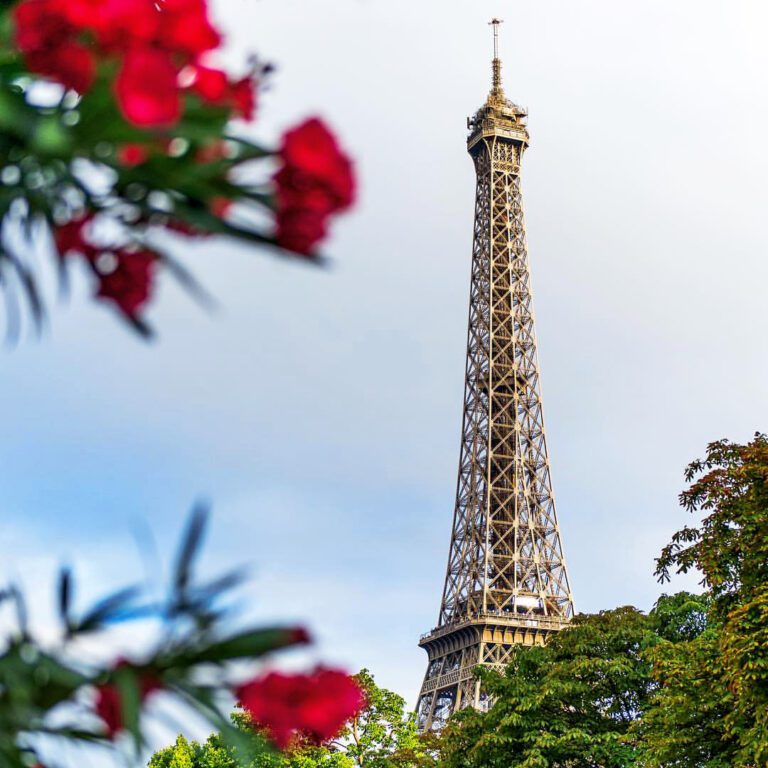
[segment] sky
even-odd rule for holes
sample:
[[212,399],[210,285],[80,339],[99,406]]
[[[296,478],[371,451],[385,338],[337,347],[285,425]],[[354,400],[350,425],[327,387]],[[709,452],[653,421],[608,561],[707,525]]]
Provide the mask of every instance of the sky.
[[209,499],[215,509],[204,564],[209,571],[248,562],[254,575],[244,597],[247,614],[259,621],[303,622],[319,641],[309,657],[285,663],[325,662],[372,670],[378,681],[414,703],[427,661],[416,640],[436,623],[452,520],[459,445],[473,212],[473,169],[465,148],[466,118],[483,102],[490,84],[491,16],[505,18],[500,41],[507,95],[530,110],[531,144],[522,169],[546,422],[559,517],[577,610],[595,611],[629,603],[648,610],[662,590],[652,575],[654,556],[689,516],[677,504],[685,466],[717,438],[745,441],[768,423],[767,203],[768,9],[758,0],[455,2],[388,0],[213,0],[212,8],[227,37],[227,62],[237,67],[251,51],[277,66],[252,135],[274,144],[283,129],[312,114],[323,114],[356,160],[361,198],[354,212],[337,222],[326,249],[332,266],[321,270],[228,243],[211,241],[178,254],[217,298],[219,308],[208,313],[166,279],[150,314],[160,338],[146,345],[88,298],[89,287],[78,281],[71,302],[54,308],[48,333],[0,353],[0,400],[4,405],[0,446],[0,575],[23,580],[40,616],[50,611],[50,583],[57,564],[71,562],[83,578],[81,598],[134,579],[143,566],[132,535],[138,526],[151,528],[166,559],[195,499]]

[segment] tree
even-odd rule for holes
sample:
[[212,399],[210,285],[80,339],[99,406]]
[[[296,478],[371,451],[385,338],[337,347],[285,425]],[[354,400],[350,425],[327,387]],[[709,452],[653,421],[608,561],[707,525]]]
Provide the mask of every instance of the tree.
[[695,638],[675,643],[664,640],[651,650],[648,657],[653,665],[653,679],[656,686],[641,720],[637,723],[635,731],[641,752],[640,765],[650,768],[673,765],[677,768],[728,768],[734,765],[738,746],[734,739],[727,734],[725,726],[726,719],[733,706],[733,697],[724,682],[718,629],[711,627]]
[[751,767],[768,763],[768,436],[758,433],[751,442],[742,445],[723,440],[708,445],[706,458],[691,463],[686,471],[686,480],[694,483],[679,497],[683,506],[691,512],[704,514],[699,526],[687,526],[675,534],[657,561],[657,573],[662,580],[668,579],[673,569],[680,573],[699,570],[713,594],[710,616],[714,634],[703,634],[692,648],[677,649],[687,654],[682,659],[668,654],[657,660],[663,689],[658,701],[667,703],[667,714],[655,720],[655,744],[679,742],[681,724],[701,719],[704,702],[710,712],[710,725],[718,737],[709,742],[708,762],[691,762],[686,765]]
[[409,766],[428,759],[428,750],[418,734],[415,713],[406,713],[404,699],[397,694],[376,685],[373,676],[366,668],[354,677],[365,694],[367,704],[357,717],[353,718],[339,737],[330,746],[349,757],[354,765],[363,768],[385,768],[391,766]]
[[458,714],[443,734],[442,755],[446,768],[532,768],[586,766],[621,768],[635,764],[636,748],[629,736],[629,728],[645,707],[651,688],[651,667],[644,654],[658,639],[653,630],[654,620],[631,606],[591,615],[578,615],[569,627],[555,635],[545,647],[517,647],[504,676],[485,671],[481,672],[485,688],[496,701],[487,713],[465,711]]
[[440,747],[444,768],[625,768],[663,763],[643,762],[652,755],[643,742],[649,733],[641,728],[649,709],[655,709],[657,719],[666,713],[666,704],[656,698],[658,686],[656,665],[662,658],[657,649],[687,648],[707,631],[708,596],[685,593],[661,597],[648,616],[631,606],[591,615],[581,614],[544,647],[521,647],[514,649],[512,661],[503,677],[493,672],[481,672],[485,688],[496,701],[487,713],[465,711],[456,715],[445,730]]
[[[183,735],[179,735],[174,744],[155,753],[149,761],[148,768],[241,768],[245,766],[251,768],[294,768],[293,764],[284,755],[264,750],[253,749],[257,756],[246,759],[239,759],[233,747],[225,742],[219,734],[212,734],[203,744],[187,740]],[[252,739],[258,744],[261,740],[249,728],[245,728],[243,714],[233,716],[233,722],[244,736]],[[344,768],[341,766],[329,765],[328,768]],[[300,768],[296,763],[295,768]]]
[[[175,744],[154,754],[149,763],[149,768],[194,768],[201,748],[196,742],[190,742],[182,735],[178,735]],[[228,768],[226,762],[219,761],[210,763],[210,768]]]

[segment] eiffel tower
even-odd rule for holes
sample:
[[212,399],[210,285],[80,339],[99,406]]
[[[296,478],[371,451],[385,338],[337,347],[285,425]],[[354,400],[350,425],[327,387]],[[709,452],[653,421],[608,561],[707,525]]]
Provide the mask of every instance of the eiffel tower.
[[529,143],[525,110],[506,99],[502,86],[498,42],[499,19],[493,19],[494,50],[491,93],[469,122],[468,150],[476,169],[476,192],[464,404],[456,501],[446,577],[437,627],[421,637],[419,644],[428,653],[428,666],[416,706],[421,729],[440,728],[452,712],[465,707],[488,708],[489,702],[473,672],[479,665],[503,670],[515,645],[543,645],[549,635],[565,627],[574,611],[553,495],[543,419],[520,177],[521,158]]

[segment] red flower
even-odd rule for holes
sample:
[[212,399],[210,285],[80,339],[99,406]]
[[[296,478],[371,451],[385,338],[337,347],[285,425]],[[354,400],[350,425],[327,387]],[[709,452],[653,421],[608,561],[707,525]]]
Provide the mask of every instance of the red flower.
[[127,121],[142,127],[171,126],[179,120],[182,107],[179,75],[186,66],[198,66],[198,77],[193,87],[206,102],[227,107],[234,113],[249,119],[253,115],[254,95],[249,90],[249,79],[231,82],[225,72],[197,65],[203,55],[220,44],[221,36],[209,19],[206,0],[58,0],[19,0],[13,11],[15,40],[30,70],[55,80],[82,93],[88,90],[94,79],[97,63],[104,61],[114,62],[119,68],[115,89],[119,107]]
[[283,164],[274,177],[277,188],[277,241],[281,246],[299,253],[309,254],[317,243],[325,236],[328,216],[350,207],[354,199],[355,183],[351,161],[340,148],[335,138],[322,121],[313,117],[284,135],[280,154]]
[[60,6],[53,0],[24,0],[13,9],[13,17],[15,29],[15,41],[20,50],[25,54],[32,51],[43,50],[66,41],[75,30],[62,14]]
[[170,50],[182,52],[194,59],[202,54],[219,46],[221,37],[208,18],[205,0],[161,0],[159,6],[161,13],[161,27],[158,40]]
[[177,73],[167,53],[151,49],[137,49],[131,51],[126,55],[121,69],[115,82],[115,88],[119,106],[128,121],[138,126],[169,126],[177,122],[181,113],[181,103],[177,83]]
[[228,150],[226,142],[222,140],[215,140],[205,145],[198,148],[195,154],[195,160],[199,163],[210,163],[219,161],[225,159],[228,154]]
[[230,90],[229,81],[226,73],[221,70],[203,66],[198,66],[195,71],[195,78],[192,85],[193,90],[204,100],[210,103],[219,104],[228,98]]
[[347,721],[359,713],[365,702],[364,695],[353,679],[343,672],[331,669],[318,668],[313,674],[285,674],[277,672],[269,673],[241,686],[236,692],[240,704],[246,710],[256,726],[264,728],[269,736],[279,748],[284,749],[298,736],[318,745],[337,735]]
[[31,71],[57,81],[82,93],[89,89],[94,79],[96,64],[93,52],[75,40],[76,28],[70,24],[63,14],[61,5],[51,0],[25,0],[14,9],[15,34],[16,44],[24,54],[25,62]]
[[106,48],[125,50],[129,47],[149,44],[157,39],[160,28],[160,14],[152,0],[68,0],[63,11],[70,22],[78,28],[92,31],[100,44]]
[[140,165],[148,160],[149,152],[145,145],[134,143],[126,143],[117,148],[117,159],[120,164],[129,168]]
[[127,316],[134,317],[150,298],[153,287],[155,267],[157,262],[157,255],[149,250],[134,252],[120,250],[112,254],[115,260],[114,264],[100,265],[100,261],[106,262],[110,261],[108,254],[103,254],[93,264],[99,280],[96,297],[113,302]]
[[218,196],[211,199],[209,203],[209,206],[212,213],[219,218],[225,218],[233,206],[233,201],[230,199],[222,196]]
[[78,253],[89,259],[95,257],[97,250],[85,237],[84,230],[93,218],[92,214],[88,214],[76,220],[71,221],[56,228],[54,238],[59,256],[64,257],[74,252]]
[[327,213],[313,209],[298,207],[286,207],[278,211],[277,218],[277,240],[281,247],[299,254],[310,254],[316,245],[327,236]]
[[26,54],[25,60],[30,70],[36,73],[56,80],[67,88],[71,88],[82,94],[90,88],[95,78],[96,66],[95,58],[90,50],[83,45],[73,42],[68,42],[56,47],[46,50],[34,50]]
[[312,644],[312,637],[306,628],[298,626],[292,629],[288,630],[288,641],[287,645],[297,645]]
[[[122,706],[119,689],[113,684],[105,684],[97,687],[96,692],[95,712],[105,724],[108,736],[112,739],[124,729],[124,722]],[[140,701],[142,702],[152,693],[162,687],[159,681],[153,677],[145,676],[139,680],[139,689]],[[117,667],[126,666],[126,662],[119,662]]]
[[323,122],[317,118],[311,118],[289,131],[284,136],[280,153],[284,163],[284,177],[288,177],[287,191],[297,191],[302,192],[302,188],[320,188],[328,195],[334,210],[341,210],[350,206],[354,197],[354,178],[350,160],[341,150],[335,137]]
[[122,704],[118,689],[112,685],[104,685],[97,688],[97,697],[95,707],[96,714],[100,717],[105,724],[109,737],[113,739],[124,727],[122,711]]
[[242,119],[249,122],[253,120],[256,108],[256,86],[253,77],[247,76],[231,84],[232,98],[236,115]]
[[238,116],[248,121],[252,120],[255,110],[255,90],[253,78],[248,76],[236,81],[230,81],[226,73],[220,70],[199,65],[195,71],[195,78],[191,87],[203,100],[209,103],[230,108]]

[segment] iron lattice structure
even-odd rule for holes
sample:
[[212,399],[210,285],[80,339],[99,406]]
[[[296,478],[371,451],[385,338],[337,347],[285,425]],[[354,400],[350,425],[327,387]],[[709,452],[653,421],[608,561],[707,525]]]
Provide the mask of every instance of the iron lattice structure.
[[[543,417],[520,178],[520,161],[529,141],[525,111],[505,98],[501,83],[501,65],[495,45],[492,89],[486,102],[469,121],[468,150],[474,162],[477,177],[462,437],[455,509],[446,578],[437,627],[419,639],[428,656],[428,665],[417,707],[421,729],[440,727],[453,711],[465,707],[485,708],[489,704],[473,671],[479,665],[503,669],[515,645],[543,644],[549,634],[563,628],[574,612],[553,494]],[[495,43],[498,23],[493,21]]]

